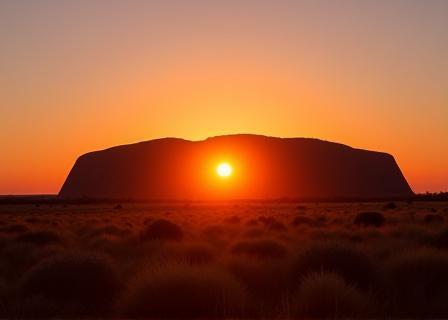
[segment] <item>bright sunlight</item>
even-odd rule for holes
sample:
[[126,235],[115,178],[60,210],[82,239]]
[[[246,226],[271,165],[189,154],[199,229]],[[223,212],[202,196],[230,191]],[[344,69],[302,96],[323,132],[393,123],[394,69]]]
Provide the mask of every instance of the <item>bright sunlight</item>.
[[217,166],[216,171],[217,175],[223,178],[226,178],[232,175],[233,170],[231,165],[228,163],[221,163]]

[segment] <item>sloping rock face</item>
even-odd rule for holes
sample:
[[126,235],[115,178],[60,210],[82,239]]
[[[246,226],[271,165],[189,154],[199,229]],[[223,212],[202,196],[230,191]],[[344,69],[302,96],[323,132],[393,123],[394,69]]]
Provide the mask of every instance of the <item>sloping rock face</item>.
[[[254,135],[229,135],[215,137],[200,141],[190,141],[173,138],[152,140],[135,144],[119,146],[82,155],[76,162],[58,195],[65,198],[138,199],[152,200],[202,200],[225,199],[361,199],[404,198],[412,196],[412,191],[391,154],[355,149],[341,144],[306,138],[278,138]],[[233,174],[227,178],[221,178],[216,173],[216,165],[227,161],[233,168]]]

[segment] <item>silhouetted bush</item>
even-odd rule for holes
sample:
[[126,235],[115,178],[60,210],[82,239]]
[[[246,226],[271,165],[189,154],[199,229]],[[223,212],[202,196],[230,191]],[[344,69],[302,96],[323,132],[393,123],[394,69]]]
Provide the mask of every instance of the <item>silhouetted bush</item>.
[[268,225],[268,229],[272,231],[282,232],[287,230],[286,226],[281,222],[277,221]]
[[390,202],[386,204],[383,207],[383,209],[388,210],[393,210],[397,208],[397,206],[394,202]]
[[[59,306],[55,303],[41,296],[31,296],[23,298],[19,301],[12,301],[5,307],[3,311],[2,318],[16,318],[20,319],[25,318],[37,319],[44,318],[54,318],[61,315],[61,306]],[[69,308],[67,306],[65,309]]]
[[16,241],[8,241],[5,245],[1,253],[1,260],[4,264],[4,268],[0,271],[0,280],[3,275],[5,278],[17,280],[21,275],[40,260],[58,252],[63,247],[47,246],[37,246],[33,243]]
[[267,229],[274,231],[286,231],[286,228],[284,224],[273,217],[260,216],[258,219]]
[[229,217],[225,219],[224,220],[225,223],[234,224],[240,224],[241,220],[242,219],[238,216],[233,216]]
[[40,218],[35,217],[31,217],[26,219],[25,218],[25,222],[29,223],[30,224],[37,224],[43,222]]
[[432,242],[432,244],[438,248],[443,249],[448,249],[448,229],[446,228],[444,228],[444,229],[437,233],[433,235]]
[[348,244],[327,243],[313,245],[297,256],[293,265],[293,275],[296,277],[297,281],[301,278],[312,272],[326,271],[335,273],[341,276],[347,282],[352,285],[362,288],[368,288],[376,281],[376,273],[375,268],[370,258],[364,253]]
[[25,297],[40,296],[54,303],[58,306],[58,315],[63,316],[92,315],[106,314],[110,312],[112,307],[119,292],[119,283],[117,274],[111,261],[104,256],[82,253],[73,253],[47,258],[32,268],[24,275],[20,285],[20,294]]
[[245,224],[246,226],[251,227],[258,226],[259,224],[258,220],[254,219],[249,219]]
[[292,220],[291,224],[294,226],[303,226],[301,225],[308,226],[313,226],[315,225],[315,221],[309,217],[305,216],[297,216]]
[[25,242],[30,243],[41,246],[47,245],[58,244],[62,242],[62,240],[60,236],[56,233],[52,231],[36,231],[32,232],[27,232],[18,236],[17,236],[16,240],[21,242]]
[[163,219],[158,220],[154,221],[144,228],[140,235],[142,240],[162,240],[179,241],[183,239],[184,235],[182,229],[178,226],[170,221]]
[[248,256],[239,256],[230,257],[225,263],[228,270],[243,284],[247,291],[249,298],[249,306],[251,316],[271,317],[280,317],[284,311],[283,303],[287,298],[292,290],[292,283],[289,276],[290,272],[290,261],[286,259],[264,260],[261,264],[259,259],[254,259]]
[[380,227],[385,223],[385,219],[383,215],[381,213],[377,212],[361,212],[356,215],[356,216],[354,220],[354,224],[360,226],[365,226]]
[[424,222],[428,224],[440,224],[444,222],[444,217],[438,214],[426,214],[424,217]]
[[333,273],[321,272],[307,275],[301,284],[297,293],[294,297],[293,304],[293,315],[308,318],[351,318],[369,315],[369,303],[368,299],[364,294],[354,287],[346,283],[343,278]]
[[445,253],[434,250],[426,249],[404,253],[394,258],[386,265],[385,272],[385,287],[383,295],[389,304],[388,314],[400,317],[418,317],[431,318],[440,317],[444,318],[448,317],[448,306],[446,303],[448,295],[448,257]]
[[138,276],[131,284],[127,293],[124,297],[122,303],[122,310],[124,315],[133,317],[164,318],[211,318],[222,317],[226,318],[241,315],[245,299],[244,291],[240,284],[230,275],[222,270],[210,267],[195,267],[178,264],[152,269]]
[[248,228],[244,233],[244,236],[250,238],[257,238],[261,237],[265,235],[266,231],[260,228],[256,227],[250,227],[252,228]]
[[130,234],[130,231],[113,225],[109,225],[107,226],[101,227],[94,230],[90,233],[89,237],[94,237],[102,235],[110,235],[120,237],[124,237]]
[[3,233],[11,234],[18,233],[23,233],[29,230],[30,229],[26,226],[21,224],[12,224],[0,228],[0,232]]
[[115,210],[119,210],[123,209],[123,206],[121,204],[117,204],[112,208]]
[[260,221],[263,225],[268,226],[277,222],[278,222],[274,217],[266,216],[260,216],[259,218],[258,216],[258,221]]
[[282,258],[286,256],[287,251],[285,246],[273,240],[263,239],[259,239],[261,240],[241,241],[232,246],[231,251],[235,254],[243,254],[255,257],[261,259],[275,259]]
[[195,243],[187,243],[183,244],[173,243],[173,244],[165,246],[157,258],[163,261],[164,260],[168,261],[181,263],[189,265],[200,265],[210,263],[215,260],[215,253],[212,247],[208,246],[207,244]]

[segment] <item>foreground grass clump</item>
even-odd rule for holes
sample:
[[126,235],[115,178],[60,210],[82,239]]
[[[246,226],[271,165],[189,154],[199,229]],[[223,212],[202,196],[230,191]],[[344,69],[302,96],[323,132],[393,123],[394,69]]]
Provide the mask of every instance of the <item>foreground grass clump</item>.
[[448,295],[448,254],[445,252],[427,249],[423,249],[416,251],[412,251],[406,252],[394,258],[386,265],[385,272],[385,291],[384,295],[388,297],[389,307],[388,313],[400,317],[414,317],[435,318],[446,317],[448,314],[448,307],[447,303]]
[[46,231],[41,231],[27,232],[20,235],[16,238],[18,242],[23,242],[30,243],[41,246],[57,244],[60,244],[62,241],[61,237],[56,233],[52,231],[50,231],[44,230]]
[[385,220],[384,215],[378,212],[361,212],[356,215],[356,216],[354,220],[354,224],[360,226],[365,226],[380,227],[385,224]]
[[160,219],[150,223],[149,225],[145,227],[141,234],[141,240],[160,240],[179,241],[183,239],[184,235],[182,229],[174,223],[168,220],[164,219]]
[[369,301],[367,296],[353,286],[346,283],[343,278],[333,273],[323,272],[318,273],[312,273],[305,277],[300,286],[292,302],[292,311],[293,315],[298,317],[325,318],[354,318],[369,315]]
[[376,279],[376,272],[375,267],[371,259],[362,251],[348,244],[325,242],[320,244],[315,244],[306,249],[297,256],[293,264],[293,277],[299,279],[310,273],[324,271],[332,272],[342,277],[348,284],[358,287],[366,289],[372,286]]
[[231,275],[218,268],[210,266],[193,266],[181,264],[173,264],[163,267],[157,266],[139,275],[130,284],[121,304],[121,309],[124,316],[137,317],[165,318],[200,317],[232,317],[241,316],[244,309],[245,295],[243,288]]
[[248,315],[252,317],[264,317],[270,318],[280,316],[284,317],[288,314],[284,304],[285,301],[292,291],[292,283],[289,276],[290,270],[290,263],[289,259],[280,259],[262,260],[244,255],[230,257],[225,263],[226,268],[243,285],[248,296]]
[[210,246],[205,244],[199,243],[192,243],[172,242],[166,244],[155,254],[153,254],[153,260],[160,261],[168,263],[178,263],[192,265],[203,265],[211,263],[215,260],[216,256],[214,249]]
[[235,244],[231,249],[232,253],[237,254],[243,254],[261,259],[276,259],[285,257],[287,253],[285,246],[273,240],[265,239],[259,239],[261,240],[241,241]]
[[98,315],[104,315],[109,313],[114,304],[119,292],[120,286],[118,276],[110,260],[104,256],[96,254],[84,253],[73,253],[60,255],[48,258],[39,263],[28,271],[23,277],[20,284],[20,294],[29,299],[33,297],[43,299],[47,302],[52,304],[52,311],[61,316]]

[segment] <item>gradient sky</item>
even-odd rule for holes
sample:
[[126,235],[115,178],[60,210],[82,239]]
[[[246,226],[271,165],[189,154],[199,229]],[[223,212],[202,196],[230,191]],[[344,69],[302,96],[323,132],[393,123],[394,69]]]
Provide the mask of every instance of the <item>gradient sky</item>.
[[179,1],[89,0],[68,1],[58,0],[0,0],[0,194],[53,193],[58,191],[77,157],[83,153],[116,145],[169,136],[196,139],[227,133],[256,133],[286,137],[314,137],[343,143],[356,147],[392,153],[415,192],[448,190],[448,0],[335,0],[321,1],[275,0]]

